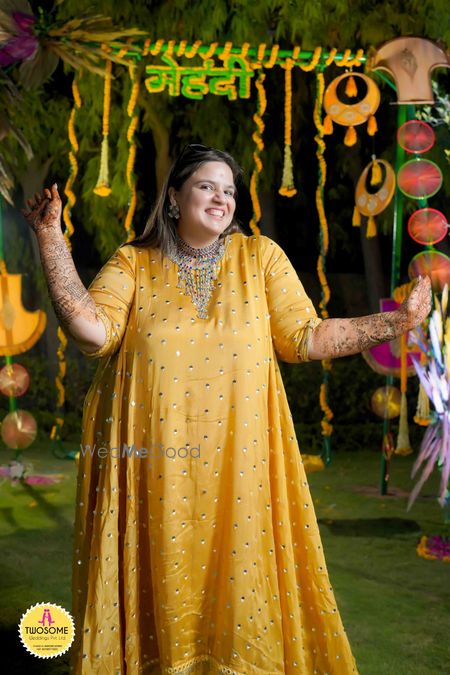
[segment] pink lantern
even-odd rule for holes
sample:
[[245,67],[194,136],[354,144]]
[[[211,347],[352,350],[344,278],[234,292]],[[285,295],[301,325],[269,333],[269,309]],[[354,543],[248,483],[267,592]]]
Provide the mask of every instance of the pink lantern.
[[25,449],[35,440],[37,433],[37,424],[35,419],[32,414],[24,410],[18,410],[7,414],[2,423],[1,430],[1,435],[4,442],[9,448],[16,449]]
[[437,251],[432,250],[419,253],[411,260],[408,269],[408,273],[411,280],[420,275],[425,276],[429,276],[431,280],[433,291],[437,293],[441,293],[445,285],[450,285],[450,258],[444,254]]
[[0,371],[0,392],[7,396],[14,396],[16,397],[24,395],[28,389],[30,381],[29,375],[26,369],[18,363],[6,364]]
[[435,134],[433,128],[427,123],[417,120],[410,120],[399,127],[397,134],[397,140],[399,145],[406,151],[410,153],[421,154],[427,152],[434,145],[435,139]]
[[408,197],[419,199],[428,198],[434,195],[442,187],[443,178],[441,170],[435,163],[425,159],[414,159],[405,163],[400,169],[397,176],[397,183],[400,190]]
[[448,232],[448,225],[447,220],[443,213],[435,209],[426,207],[426,208],[419,209],[412,214],[408,222],[408,232],[413,239],[418,243],[424,245],[431,245],[437,243],[443,239]]

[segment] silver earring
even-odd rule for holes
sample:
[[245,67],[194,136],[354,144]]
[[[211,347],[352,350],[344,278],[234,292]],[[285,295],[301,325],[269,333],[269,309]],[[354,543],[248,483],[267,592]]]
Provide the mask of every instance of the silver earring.
[[179,207],[177,203],[173,203],[175,204],[170,204],[168,211],[168,213],[170,217],[175,219],[179,219],[180,215],[180,211]]

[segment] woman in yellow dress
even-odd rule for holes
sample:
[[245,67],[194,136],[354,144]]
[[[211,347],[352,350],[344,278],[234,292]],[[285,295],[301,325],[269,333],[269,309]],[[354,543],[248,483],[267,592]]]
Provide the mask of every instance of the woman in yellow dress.
[[330,585],[313,506],[277,361],[296,362],[349,355],[392,339],[421,323],[430,311],[430,280],[421,279],[398,311],[351,319],[319,319],[284,251],[266,236],[244,236],[234,219],[239,168],[230,154],[193,144],[186,147],[173,166],[142,236],[118,249],[86,291],[78,276],[60,228],[61,203],[56,186],[35,196],[25,214],[36,233],[50,293],[59,321],[87,356],[100,359],[96,376],[85,400],[75,523],[73,606],[76,630],[72,666],[76,675],[200,674],[291,675],[345,675],[357,671]]

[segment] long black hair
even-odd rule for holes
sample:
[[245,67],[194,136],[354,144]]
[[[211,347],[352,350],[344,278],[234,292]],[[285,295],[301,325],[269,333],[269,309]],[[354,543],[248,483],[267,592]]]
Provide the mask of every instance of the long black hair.
[[[135,246],[159,249],[162,255],[167,255],[175,245],[176,239],[176,220],[169,213],[170,202],[168,191],[171,186],[178,192],[189,177],[202,165],[207,162],[222,162],[227,164],[231,169],[235,185],[238,186],[242,176],[242,169],[230,154],[214,148],[198,144],[190,144],[185,147],[172,165],[155,205],[148,219],[144,230],[142,234],[129,243]],[[234,216],[231,223],[221,234],[219,238],[223,238],[227,235],[236,232],[244,233]]]

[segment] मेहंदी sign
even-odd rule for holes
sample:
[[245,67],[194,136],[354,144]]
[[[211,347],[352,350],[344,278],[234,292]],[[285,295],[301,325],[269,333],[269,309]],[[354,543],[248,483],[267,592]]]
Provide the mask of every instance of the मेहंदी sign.
[[250,98],[251,79],[254,75],[254,70],[245,57],[232,53],[222,56],[223,66],[217,65],[213,58],[205,59],[201,66],[180,65],[173,56],[165,54],[160,57],[164,65],[147,65],[145,85],[149,93],[158,93],[166,91],[172,96],[182,95],[191,99],[202,99],[208,94],[227,96],[230,101],[238,98]]

